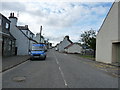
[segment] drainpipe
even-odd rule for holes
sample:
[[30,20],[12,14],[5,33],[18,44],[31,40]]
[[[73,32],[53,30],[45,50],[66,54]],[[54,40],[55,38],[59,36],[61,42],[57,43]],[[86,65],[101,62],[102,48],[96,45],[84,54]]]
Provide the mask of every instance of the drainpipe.
[[29,44],[28,47],[28,54],[29,56],[30,48],[30,39],[27,40],[29,40],[28,43]]

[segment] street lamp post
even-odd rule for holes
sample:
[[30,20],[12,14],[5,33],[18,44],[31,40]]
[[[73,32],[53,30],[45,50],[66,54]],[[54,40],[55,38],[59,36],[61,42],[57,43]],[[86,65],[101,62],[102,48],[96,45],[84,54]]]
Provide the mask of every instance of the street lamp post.
[[42,29],[42,25],[40,28],[40,44],[41,42],[41,37]]

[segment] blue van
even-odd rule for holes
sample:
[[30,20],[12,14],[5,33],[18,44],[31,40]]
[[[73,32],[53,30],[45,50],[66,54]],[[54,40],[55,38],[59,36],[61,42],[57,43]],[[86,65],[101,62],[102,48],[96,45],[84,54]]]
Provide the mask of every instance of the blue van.
[[45,60],[46,58],[46,53],[45,44],[33,44],[32,46],[32,50],[30,52],[30,58],[31,60],[36,59],[41,59]]

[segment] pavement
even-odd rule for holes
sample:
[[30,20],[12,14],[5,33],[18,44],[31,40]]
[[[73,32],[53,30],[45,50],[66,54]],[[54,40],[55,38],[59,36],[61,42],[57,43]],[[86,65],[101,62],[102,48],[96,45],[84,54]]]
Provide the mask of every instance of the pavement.
[[49,50],[51,51],[47,52],[47,56],[46,60],[42,61],[44,60],[30,61],[30,60],[22,64],[17,66],[16,68],[3,72],[3,76],[2,81],[3,88],[118,88],[118,78],[111,75],[107,74],[103,71],[95,67],[92,66],[95,64],[89,63],[93,61],[88,60],[84,60],[84,59],[79,57],[57,52],[53,50]]
[[76,55],[78,59],[79,57],[80,61],[81,59],[83,63],[91,65],[91,66],[99,69],[105,72],[110,75],[114,76],[115,77],[120,77],[120,66],[117,64],[108,64],[96,61],[94,61],[94,60],[81,57],[79,55],[71,54],[70,53],[71,56],[76,57]]
[[2,57],[2,72],[3,72],[18,65],[26,61],[31,57],[27,55],[19,55],[17,56],[12,56],[6,57]]

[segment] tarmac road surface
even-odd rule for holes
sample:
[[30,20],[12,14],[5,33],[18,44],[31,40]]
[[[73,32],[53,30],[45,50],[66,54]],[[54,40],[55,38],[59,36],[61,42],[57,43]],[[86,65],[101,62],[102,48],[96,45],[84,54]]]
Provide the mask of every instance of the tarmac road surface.
[[2,82],[3,88],[118,88],[118,78],[107,74],[104,72],[96,68],[84,63],[83,61],[76,57],[76,58],[71,55],[57,52],[58,51],[50,50],[47,53],[47,57],[45,61],[28,61],[14,68],[3,73],[3,80]]

